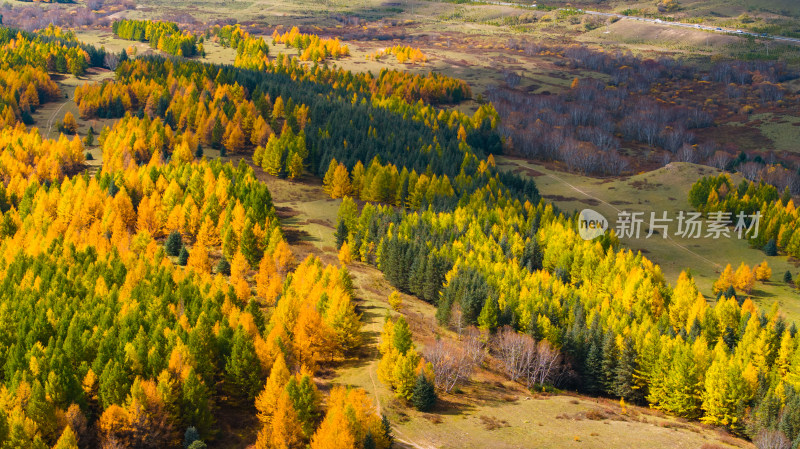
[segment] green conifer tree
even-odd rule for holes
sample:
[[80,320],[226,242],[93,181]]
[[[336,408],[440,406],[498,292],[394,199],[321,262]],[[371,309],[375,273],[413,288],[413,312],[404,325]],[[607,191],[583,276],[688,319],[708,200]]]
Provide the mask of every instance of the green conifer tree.
[[177,230],[173,230],[169,235],[165,242],[165,251],[167,255],[175,257],[179,255],[183,244],[181,234]]
[[263,377],[260,363],[256,355],[255,349],[252,340],[246,332],[241,327],[235,331],[233,338],[231,353],[228,359],[225,367],[225,371],[227,379],[230,383],[230,393],[235,396],[241,398],[248,403],[252,403],[262,386],[263,382]]
[[414,347],[411,332],[405,318],[401,316],[397,321],[394,326],[393,344],[400,354],[405,354],[410,349]]
[[420,374],[417,378],[411,401],[415,408],[420,411],[425,412],[430,411],[433,407],[436,401],[437,397],[433,383],[423,374]]
[[182,266],[186,266],[188,261],[189,255],[189,253],[186,247],[182,246],[180,251],[178,255],[178,265]]

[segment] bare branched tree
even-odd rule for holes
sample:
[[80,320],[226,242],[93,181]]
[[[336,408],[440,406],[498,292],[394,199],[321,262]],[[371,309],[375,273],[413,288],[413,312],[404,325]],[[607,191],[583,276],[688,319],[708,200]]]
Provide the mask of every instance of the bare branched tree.
[[791,443],[784,433],[778,430],[762,430],[753,441],[758,449],[790,449],[792,445]]
[[504,327],[497,334],[494,340],[494,347],[498,358],[505,372],[511,380],[522,382],[529,388],[537,384],[553,384],[559,379],[564,371],[563,359],[559,351],[548,342],[544,340],[538,342],[528,335],[518,333],[509,327]]
[[479,331],[472,326],[464,334],[460,341],[454,342],[441,339],[437,340],[435,344],[426,348],[424,352],[425,359],[432,364],[435,376],[435,387],[441,391],[448,392],[470,380],[475,371],[483,362],[485,355],[485,345]]

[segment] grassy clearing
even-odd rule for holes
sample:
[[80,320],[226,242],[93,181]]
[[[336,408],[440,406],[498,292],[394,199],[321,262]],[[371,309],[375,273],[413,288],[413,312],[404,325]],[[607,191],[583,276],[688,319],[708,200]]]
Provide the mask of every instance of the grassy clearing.
[[74,92],[76,87],[88,82],[96,82],[113,78],[114,74],[110,70],[90,68],[85,76],[78,78],[71,75],[51,75],[60,88],[63,97],[60,101],[45,103],[32,115],[36,126],[44,138],[57,139],[60,134],[57,127],[57,122],[62,122],[67,112],[71,112],[76,119],[78,126],[78,134],[81,138],[85,137],[91,126],[95,132],[95,142],[93,146],[87,148],[87,153],[92,154],[93,160],[87,160],[86,165],[93,171],[102,165],[102,152],[97,144],[97,137],[104,126],[112,126],[115,121],[114,119],[103,119],[81,120],[78,111],[77,105],[74,100]]
[[203,44],[206,53],[206,57],[199,59],[205,62],[215,64],[228,64],[233,65],[236,57],[236,50],[231,48],[224,47],[210,40],[206,40]]
[[116,36],[109,30],[77,30],[76,35],[77,39],[91,45],[98,47],[104,47],[108,52],[118,53],[130,47],[134,48],[137,55],[156,54],[157,50],[152,49],[147,42],[141,42],[121,39]]
[[[517,448],[521,447],[554,448],[586,447],[599,449],[637,447],[670,448],[697,448],[707,443],[717,444],[721,447],[753,447],[746,443],[700,425],[670,418],[646,408],[628,407],[624,413],[616,401],[581,397],[569,394],[553,395],[535,394],[489,370],[481,370],[470,383],[455,394],[442,396],[436,410],[429,414],[413,411],[393,397],[392,393],[378,381],[376,372],[378,355],[376,346],[382,328],[383,318],[390,311],[386,299],[392,289],[376,269],[360,264],[354,264],[349,268],[354,277],[360,309],[364,314],[366,345],[362,358],[338,370],[332,383],[356,386],[372,392],[380,410],[390,418],[402,447],[431,448],[484,448],[489,441],[494,448]],[[403,295],[403,313],[409,322],[419,347],[433,341],[436,327],[434,319],[435,307],[414,297]],[[450,338],[449,333],[436,330],[442,338]]]
[[764,121],[759,127],[760,131],[773,142],[772,146],[775,150],[784,151],[800,152],[800,121],[800,117],[785,115],[776,116],[771,117],[767,114],[761,114],[766,117],[752,117]]
[[576,39],[587,43],[603,42],[623,44],[631,49],[646,52],[657,51],[661,52],[666,51],[684,54],[688,52],[693,53],[712,53],[716,49],[734,44],[742,39],[738,37],[688,28],[682,28],[629,20],[620,20],[606,27],[602,27],[580,36]]
[[[719,174],[716,169],[687,163],[675,163],[654,171],[623,178],[597,179],[559,171],[527,161],[503,157],[497,159],[500,167],[525,175],[533,176],[542,195],[567,213],[588,208],[596,210],[615,223],[619,211],[644,212],[645,221],[640,238],[620,239],[624,245],[643,254],[660,265],[668,281],[674,283],[682,270],[690,270],[703,294],[713,299],[712,284],[718,278],[722,268],[729,263],[736,267],[742,262],[752,266],[766,259],[773,270],[772,280],[767,283],[757,283],[751,298],[767,311],[776,304],[790,319],[800,320],[800,294],[782,281],[783,273],[788,270],[796,275],[799,263],[784,256],[767,257],[760,249],[751,248],[748,243],[735,237],[716,239],[710,238],[688,239],[673,237],[666,239],[657,234],[646,239],[650,212],[655,212],[658,217],[665,210],[670,218],[676,218],[679,211],[693,211],[687,200],[688,191],[696,180],[703,176]],[[677,222],[672,222],[669,230],[674,234],[677,230]]]

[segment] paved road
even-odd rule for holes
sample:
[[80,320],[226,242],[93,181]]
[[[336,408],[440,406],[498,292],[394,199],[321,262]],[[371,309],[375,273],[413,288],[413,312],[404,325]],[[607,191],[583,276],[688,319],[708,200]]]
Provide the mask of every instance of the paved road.
[[665,25],[695,29],[726,34],[730,34],[755,37],[800,44],[800,39],[780,36],[761,34],[741,30],[710,26],[699,24],[692,24],[680,22],[664,21],[660,19],[654,19],[635,16],[630,16],[614,13],[607,13],[595,11],[583,10],[579,10],[586,14],[598,16],[617,18]]
[[[745,36],[751,36],[764,39],[768,39],[796,44],[800,44],[800,38],[795,38],[773,35],[755,33],[742,30],[711,26],[699,24],[693,24],[680,22],[666,21],[659,19],[655,19],[636,16],[628,16],[620,14],[578,9],[577,11],[590,15],[631,20],[671,26],[688,28],[724,34],[731,34]],[[527,8],[532,9],[536,7],[536,4],[528,5],[518,3],[498,1],[472,0],[475,3],[489,4],[501,6],[507,6]]]

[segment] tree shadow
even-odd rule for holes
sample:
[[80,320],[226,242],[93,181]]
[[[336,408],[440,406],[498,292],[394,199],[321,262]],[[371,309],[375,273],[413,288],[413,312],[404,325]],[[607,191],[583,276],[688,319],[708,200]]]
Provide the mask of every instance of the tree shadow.
[[750,293],[749,297],[750,296],[754,298],[761,299],[772,298],[776,296],[774,293],[763,290],[757,289],[753,289]]
[[294,245],[303,242],[315,242],[320,241],[320,239],[311,235],[306,230],[291,227],[292,225],[284,221],[282,223],[283,227],[282,227],[285,240],[290,245]]

